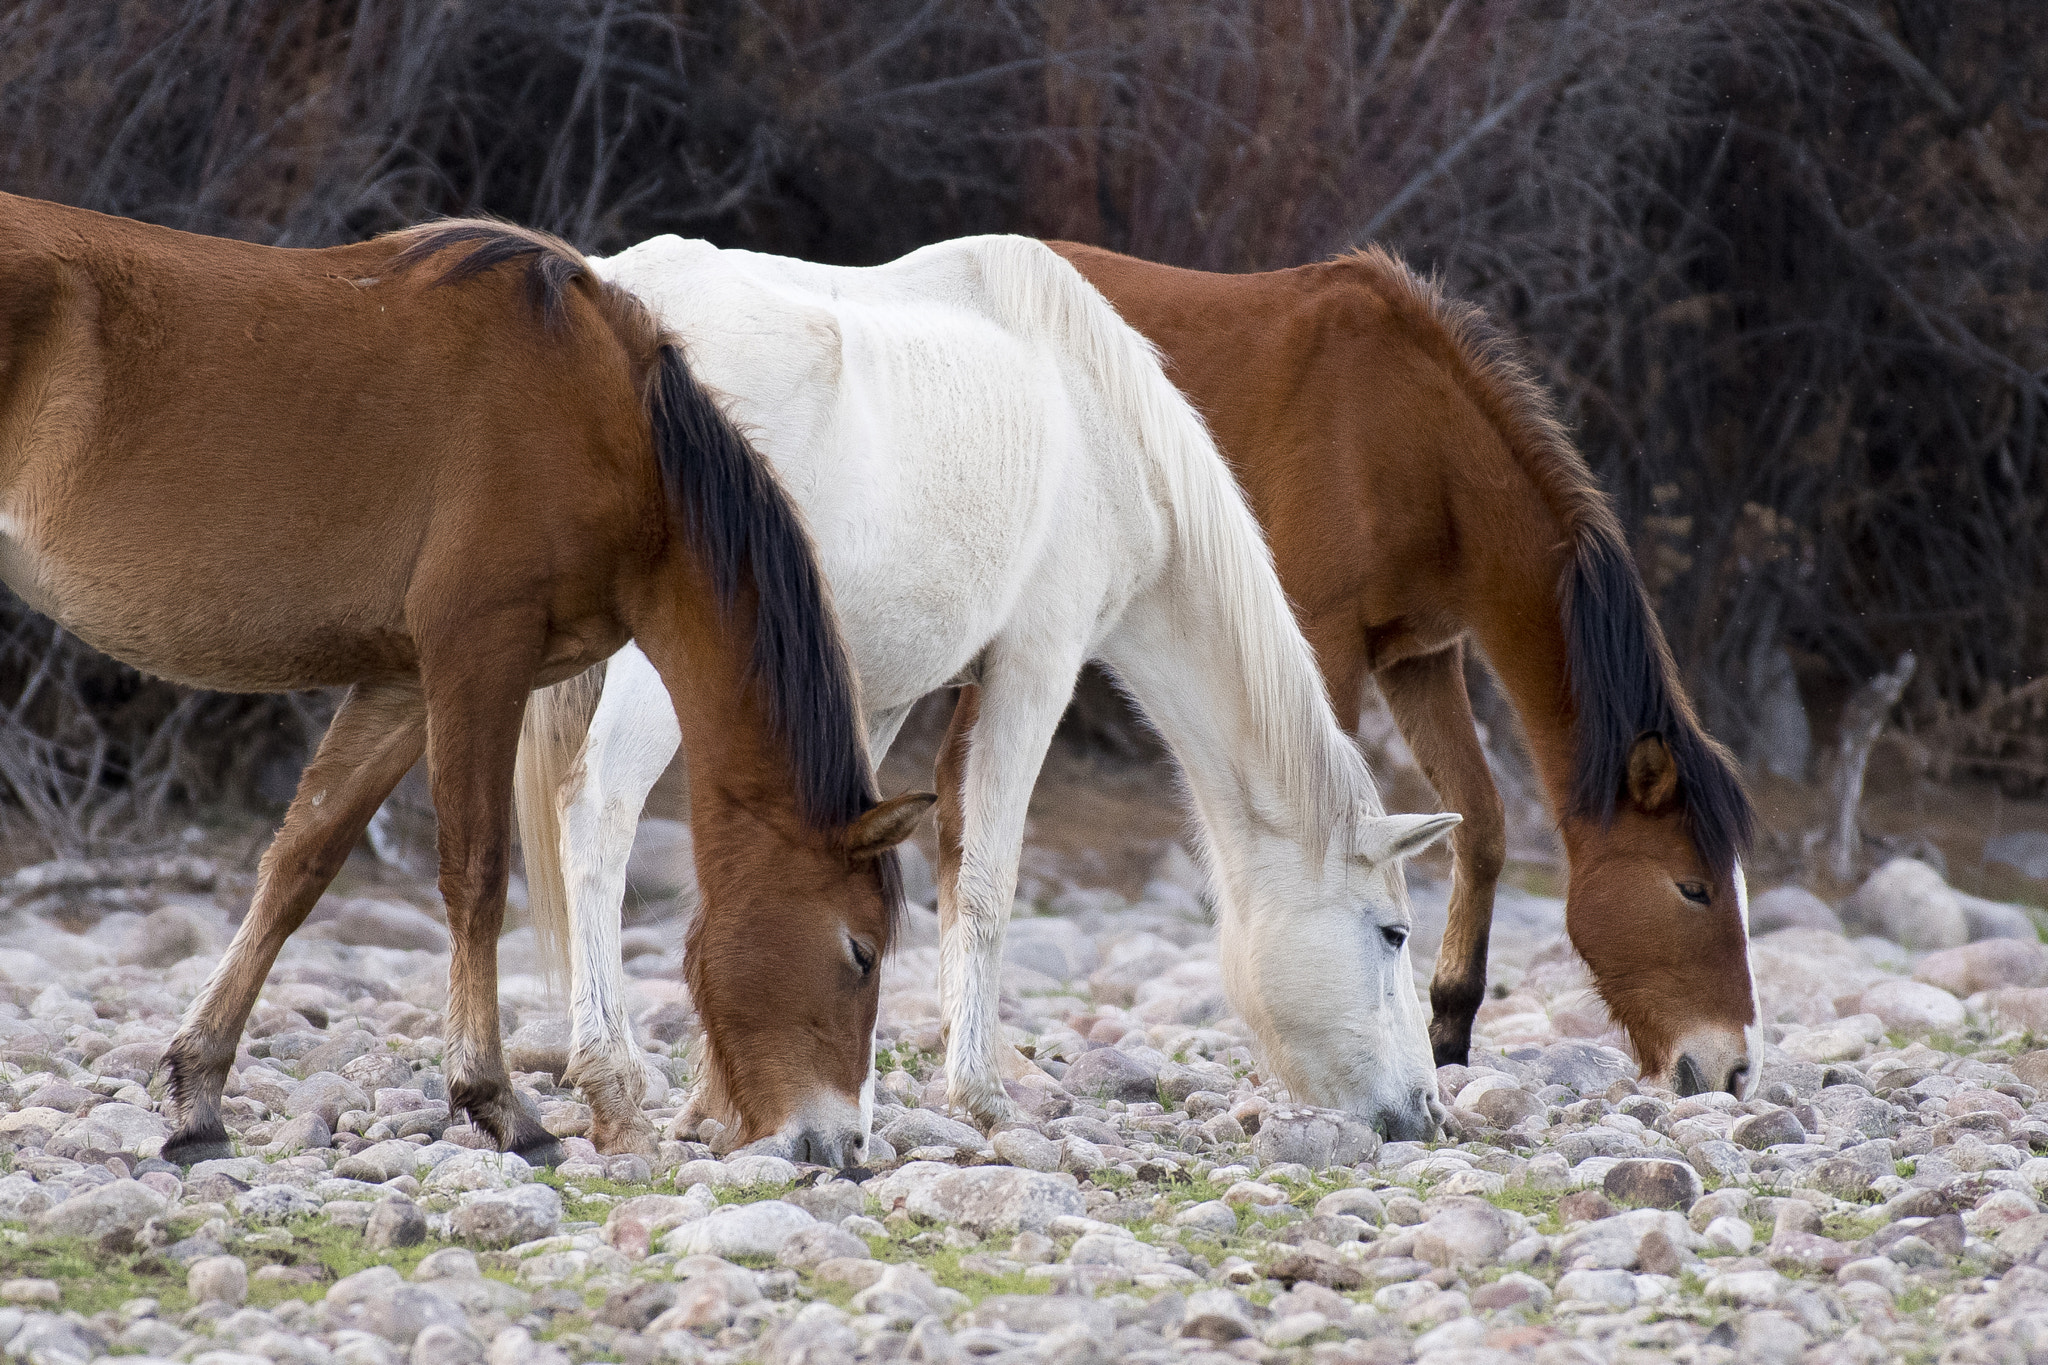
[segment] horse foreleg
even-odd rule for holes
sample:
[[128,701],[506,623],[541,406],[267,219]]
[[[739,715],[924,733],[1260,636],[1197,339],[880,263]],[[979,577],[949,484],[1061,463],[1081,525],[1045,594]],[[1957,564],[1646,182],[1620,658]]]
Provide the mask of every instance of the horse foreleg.
[[180,1030],[166,1050],[171,1106],[181,1125],[162,1150],[165,1159],[183,1164],[232,1155],[220,1114],[220,1096],[247,1018],[283,942],[298,928],[345,861],[373,815],[420,754],[424,741],[424,707],[416,683],[360,684],[349,691],[302,778],[283,825],[261,862],[255,897],[228,950],[187,1013]]
[[948,1100],[988,1125],[1008,1118],[1014,1109],[1003,1087],[1000,1052],[1007,1045],[998,1012],[1003,939],[1014,894],[1030,794],[1082,661],[1035,643],[1030,649],[1011,649],[989,660],[965,757],[963,782],[951,785],[962,800],[958,858],[949,884],[941,885],[942,982],[952,993],[946,1004]]
[[519,1106],[503,1062],[499,1026],[496,947],[502,926],[508,877],[513,769],[524,706],[539,660],[542,632],[522,619],[514,627],[494,633],[485,622],[465,622],[462,629],[432,632],[422,640],[422,674],[427,702],[431,792],[439,823],[439,880],[453,942],[444,1067],[452,1112],[463,1111],[503,1149],[537,1164],[555,1164],[563,1158],[559,1142]]
[[[980,688],[969,683],[958,688],[956,704],[935,763],[935,782],[938,798],[936,810],[938,857],[935,879],[938,888],[937,907],[942,944],[954,936],[959,915],[958,886],[961,858],[966,760],[972,733],[980,712]],[[951,1021],[958,984],[943,952],[939,964],[940,1020]],[[949,1021],[941,1026],[950,1034]]]
[[680,747],[681,733],[667,688],[640,649],[630,645],[612,659],[581,758],[562,794],[561,853],[570,916],[572,1044],[565,1079],[579,1088],[592,1108],[592,1140],[600,1152],[655,1154],[655,1131],[642,1112],[646,1071],[626,1011],[620,940],[626,866],[645,799]]
[[1472,1028],[1486,988],[1488,947],[1495,889],[1505,858],[1505,825],[1501,801],[1480,745],[1462,668],[1462,644],[1391,664],[1377,671],[1376,678],[1407,743],[1447,809],[1461,813],[1465,819],[1451,835],[1455,873],[1447,926],[1431,982],[1431,1040],[1437,1065],[1466,1063]]

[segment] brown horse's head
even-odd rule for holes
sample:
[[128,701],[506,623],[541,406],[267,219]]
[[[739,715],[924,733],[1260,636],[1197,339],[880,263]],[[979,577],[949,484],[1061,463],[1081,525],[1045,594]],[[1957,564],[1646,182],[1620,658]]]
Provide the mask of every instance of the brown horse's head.
[[1571,868],[1566,924],[1574,945],[1589,965],[1612,1017],[1627,1029],[1643,1073],[1687,1094],[1714,1089],[1744,1095],[1757,1075],[1757,1009],[1748,956],[1748,910],[1739,857],[1752,835],[1753,812],[1732,757],[1704,731],[1686,698],[1669,649],[1618,527],[1602,507],[1584,523],[1562,591],[1574,719],[1572,788],[1563,830]]
[[[875,806],[833,837],[789,829],[783,839],[764,838],[758,826],[739,839],[699,838],[696,857],[706,881],[704,907],[691,928],[686,958],[688,986],[704,1026],[697,1108],[726,1124],[734,1146],[778,1137],[792,1160],[841,1167],[858,1164],[865,1151],[872,1108],[872,1058],[882,959],[892,944],[904,902],[894,846],[905,838],[937,797],[921,793],[896,797]],[[763,885],[775,886],[774,898],[747,893]]]
[[1629,748],[1623,793],[1607,822],[1571,817],[1563,830],[1571,867],[1566,924],[1574,945],[1590,967],[1612,1017],[1627,1030],[1644,1076],[1662,1080],[1684,1095],[1719,1089],[1743,1096],[1755,1077],[1756,1009],[1748,955],[1748,906],[1739,860],[1732,849],[1716,860],[1704,856],[1691,817],[1679,765],[1664,737],[1646,733]]

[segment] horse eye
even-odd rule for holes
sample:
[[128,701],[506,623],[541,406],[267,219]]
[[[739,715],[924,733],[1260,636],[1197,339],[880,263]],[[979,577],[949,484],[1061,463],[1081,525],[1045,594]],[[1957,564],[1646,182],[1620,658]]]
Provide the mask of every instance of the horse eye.
[[1398,926],[1386,926],[1380,930],[1382,937],[1391,950],[1398,951],[1405,945],[1408,938],[1408,929]]
[[1710,904],[1710,893],[1708,887],[1702,883],[1689,881],[1678,883],[1678,890],[1689,901],[1702,906]]
[[860,973],[864,978],[872,969],[875,958],[873,951],[857,939],[849,937],[848,944]]

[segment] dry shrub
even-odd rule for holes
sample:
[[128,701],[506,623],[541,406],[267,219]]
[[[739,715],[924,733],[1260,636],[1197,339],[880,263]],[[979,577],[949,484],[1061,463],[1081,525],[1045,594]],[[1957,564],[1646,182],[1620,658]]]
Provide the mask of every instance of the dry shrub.
[[[439,213],[495,212],[606,251],[664,230],[831,261],[872,262],[945,236],[1004,229],[1073,236],[1204,269],[1275,268],[1382,239],[1523,333],[1623,509],[1673,641],[1718,730],[1742,743],[1758,657],[1789,647],[1810,692],[1842,694],[1907,648],[1923,661],[1908,701],[1920,717],[2009,714],[1997,703],[2048,669],[2048,463],[2043,454],[2044,374],[2048,374],[2048,10],[2028,0],[1209,0],[1164,6],[1132,0],[504,0],[21,0],[0,10],[0,187],[197,230],[302,246],[347,240]],[[19,766],[62,751],[62,800],[21,797],[41,822],[99,790],[121,793],[137,829],[180,802],[253,798],[250,770],[229,747],[298,724],[296,704],[189,701],[56,644],[79,700],[52,711],[38,648],[21,642],[0,668]]]

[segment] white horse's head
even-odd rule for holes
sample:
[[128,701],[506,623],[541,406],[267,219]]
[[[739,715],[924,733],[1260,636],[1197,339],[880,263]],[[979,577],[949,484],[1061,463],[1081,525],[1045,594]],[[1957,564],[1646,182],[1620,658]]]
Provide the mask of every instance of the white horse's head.
[[1408,940],[1414,923],[1400,863],[1447,833],[1462,819],[1457,814],[1360,816],[1347,843],[1329,848],[1319,866],[1305,860],[1300,842],[1269,828],[1255,837],[1243,877],[1228,875],[1221,934],[1227,993],[1264,1044],[1270,1069],[1302,1103],[1360,1114],[1391,1141],[1434,1137],[1441,1117],[1425,1009],[1416,996]]

